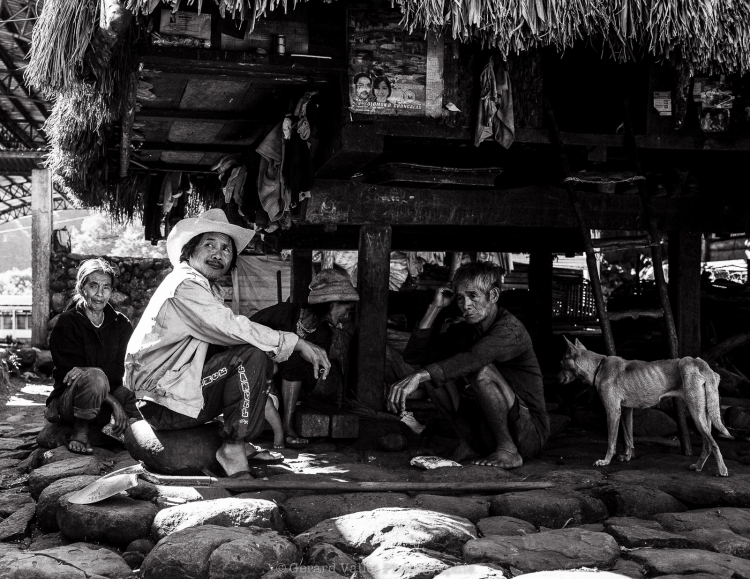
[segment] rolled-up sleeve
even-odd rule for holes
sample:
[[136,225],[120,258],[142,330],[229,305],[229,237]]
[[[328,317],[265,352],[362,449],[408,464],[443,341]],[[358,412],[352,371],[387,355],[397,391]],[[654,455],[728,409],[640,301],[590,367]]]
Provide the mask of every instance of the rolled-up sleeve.
[[194,280],[187,280],[180,284],[170,301],[191,335],[202,341],[215,345],[228,346],[250,344],[267,353],[275,362],[283,362],[291,355],[298,341],[298,335],[288,332],[280,332],[250,321],[247,317],[235,314],[215,298],[209,290]]

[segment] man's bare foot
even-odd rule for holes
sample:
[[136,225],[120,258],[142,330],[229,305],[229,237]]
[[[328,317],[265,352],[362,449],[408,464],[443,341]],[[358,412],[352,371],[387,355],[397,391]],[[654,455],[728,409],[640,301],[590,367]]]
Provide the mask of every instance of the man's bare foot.
[[285,428],[284,441],[285,445],[290,448],[300,448],[309,445],[309,440],[300,436],[291,426],[287,426],[289,427]]
[[483,458],[471,461],[471,464],[509,469],[517,468],[523,466],[523,460],[520,454],[498,449],[498,450]]
[[471,445],[464,441],[460,441],[458,447],[447,457],[449,461],[450,460],[461,463],[462,462],[479,456],[479,454]]
[[76,418],[74,425],[74,430],[67,445],[68,450],[74,453],[81,454],[93,454],[93,449],[89,442],[89,421]]
[[217,460],[223,468],[228,476],[231,476],[238,473],[248,471],[249,467],[245,451],[245,443],[232,443],[224,442],[221,447],[217,450],[216,455]]

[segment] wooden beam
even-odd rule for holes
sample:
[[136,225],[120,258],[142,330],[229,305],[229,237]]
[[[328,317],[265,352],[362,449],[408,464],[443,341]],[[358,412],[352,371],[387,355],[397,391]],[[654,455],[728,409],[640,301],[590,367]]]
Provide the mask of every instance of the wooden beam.
[[357,287],[360,297],[358,316],[357,379],[355,389],[358,401],[376,411],[383,411],[384,399],[384,384],[386,337],[390,260],[392,229],[387,226],[363,226],[360,230],[360,237],[358,261],[358,283]]
[[139,150],[158,151],[195,152],[222,153],[226,153],[241,152],[241,148],[250,149],[253,143],[249,142],[239,144],[230,142],[216,143],[196,143],[174,142],[155,142],[143,142]]
[[701,270],[701,234],[689,232],[670,232],[668,236],[669,264],[669,281],[674,299],[674,315],[678,337],[680,357],[701,355],[701,319],[700,296]]
[[503,172],[502,167],[475,168],[440,167],[406,163],[387,163],[377,167],[374,171],[367,175],[368,183],[383,184],[395,182],[440,185],[456,185],[494,188],[496,180]]
[[163,109],[148,108],[144,107],[142,110],[136,113],[136,118],[140,120],[183,120],[187,119],[202,120],[233,121],[240,121],[256,123],[260,125],[265,125],[274,124],[274,120],[271,115],[259,116],[256,110],[250,111],[221,111],[199,110]]
[[552,328],[553,264],[554,254],[547,252],[535,252],[530,254],[530,258],[528,271],[529,287],[535,330],[541,334],[551,334]]
[[291,301],[297,304],[302,304],[306,302],[309,294],[309,286],[312,280],[313,274],[312,250],[308,249],[295,249],[292,251],[291,264]]
[[[407,188],[366,184],[353,181],[320,179],[316,181],[315,192],[307,207],[307,222],[313,224],[335,223],[344,224],[503,226],[564,228],[574,229],[578,224],[564,189],[546,186],[537,186],[514,189],[476,190],[442,190]],[[746,226],[746,201],[735,201],[736,205],[718,204],[711,198],[686,197],[682,198],[655,198],[652,204],[661,230],[690,231],[733,230],[742,231]],[[594,229],[641,230],[645,229],[639,197],[592,192],[579,192],[578,197],[588,224]]]
[[326,83],[346,72],[346,64],[338,60],[272,55],[260,55],[242,51],[227,51],[219,50],[152,46],[144,45],[139,49],[139,60],[145,69],[171,74],[187,74],[214,77],[218,79],[230,77],[252,77],[270,80],[275,83],[292,85]]
[[[456,226],[445,225],[441,226],[394,226],[392,236],[392,250],[407,251],[495,251],[525,253],[538,251],[563,254],[583,252],[580,234],[576,229],[539,229],[535,228]],[[295,226],[274,236],[266,235],[266,241],[271,242],[277,250],[288,249],[357,250],[359,243],[359,225],[338,225],[333,233],[325,230],[323,225],[303,224]]]
[[49,320],[50,305],[49,298],[49,274],[52,227],[52,185],[50,172],[46,169],[33,169],[32,174],[32,281],[32,346],[44,348],[47,344],[47,328]]
[[121,179],[128,177],[131,155],[131,146],[133,126],[137,102],[138,78],[137,73],[131,73],[128,78],[127,83],[127,97],[122,104],[123,108],[121,122],[120,166],[119,175]]
[[327,148],[320,153],[324,160],[316,172],[316,178],[340,178],[349,179],[361,170],[365,166],[380,155],[384,149],[384,137],[375,133],[362,131],[350,124],[344,124],[338,129],[334,138]]
[[[353,130],[384,136],[457,141],[473,141],[473,131],[467,127],[451,127],[438,120],[428,119],[373,120],[360,116],[355,118],[355,122],[349,123]],[[636,144],[639,149],[750,151],[750,136],[717,133],[709,135],[659,134],[646,134],[636,135]],[[605,147],[624,147],[624,136],[620,134],[601,134],[561,132],[561,137],[566,146]],[[552,145],[547,129],[527,128],[516,128],[514,144],[531,144]],[[492,142],[482,146],[493,146]]]

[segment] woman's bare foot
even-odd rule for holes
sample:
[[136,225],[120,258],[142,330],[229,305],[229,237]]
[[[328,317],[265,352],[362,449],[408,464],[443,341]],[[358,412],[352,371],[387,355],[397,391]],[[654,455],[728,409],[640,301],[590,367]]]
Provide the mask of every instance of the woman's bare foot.
[[518,452],[511,452],[504,450],[498,449],[489,455],[481,459],[471,461],[471,464],[509,469],[517,468],[523,466],[523,460],[521,456]]
[[461,463],[462,462],[479,456],[479,454],[469,443],[464,441],[460,441],[458,447],[447,457],[449,461],[450,460]]
[[217,450],[216,455],[217,460],[223,468],[228,476],[243,472],[249,471],[249,467],[245,451],[245,444],[241,442],[239,443],[232,443],[224,442],[221,447]]
[[67,445],[68,451],[79,454],[93,454],[93,449],[89,442],[89,421],[76,418],[74,425],[74,430]]

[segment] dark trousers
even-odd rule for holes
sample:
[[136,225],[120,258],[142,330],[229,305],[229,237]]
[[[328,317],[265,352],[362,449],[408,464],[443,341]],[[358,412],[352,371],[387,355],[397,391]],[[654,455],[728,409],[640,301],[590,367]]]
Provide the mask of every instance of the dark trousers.
[[199,415],[194,418],[189,417],[152,402],[148,402],[140,409],[144,419],[156,430],[176,430],[198,426],[208,422],[223,414],[224,422],[220,435],[229,443],[251,442],[263,429],[264,414],[267,397],[266,372],[270,361],[264,352],[250,345],[233,347],[212,356],[204,366],[202,374],[202,390],[204,406]]
[[[74,386],[69,386],[58,399],[51,401],[44,415],[51,422],[74,423],[76,418],[92,421],[95,426],[103,426],[109,423],[112,415],[111,408],[103,403],[110,392],[110,385],[106,375],[101,369],[93,367],[85,369],[84,373]],[[133,392],[121,385],[110,393],[120,402],[129,417],[140,418],[140,414],[136,406],[136,400]]]

